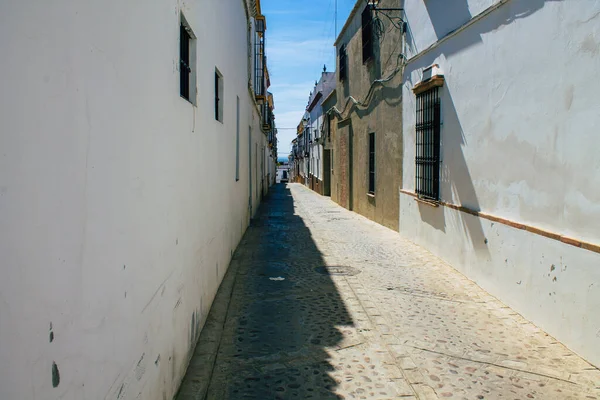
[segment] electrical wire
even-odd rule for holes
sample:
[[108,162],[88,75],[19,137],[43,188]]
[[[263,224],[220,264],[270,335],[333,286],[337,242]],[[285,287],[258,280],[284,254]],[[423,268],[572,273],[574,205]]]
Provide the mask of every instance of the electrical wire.
[[[376,37],[381,41],[385,40],[386,31],[384,22],[380,15],[386,18],[390,23],[390,30],[393,28],[399,29],[402,34],[405,30],[405,22],[403,16],[393,16],[389,14],[390,10],[383,11],[378,9],[370,0],[365,0],[366,5],[370,8],[373,13],[371,23],[373,28],[373,32]],[[397,11],[403,12],[403,10],[399,9]]]
[[[354,107],[368,108],[373,96],[376,87],[380,85],[382,86],[393,79],[403,68],[405,61],[405,55],[401,52],[398,56],[396,62],[396,68],[386,78],[375,80],[372,82],[365,98],[361,101],[356,100],[353,96],[348,96],[343,109],[340,111],[335,105],[326,112],[328,114],[335,113],[339,119],[346,119],[345,114],[351,101],[350,110]],[[381,40],[384,40],[386,31],[384,22],[379,18],[379,14],[383,15],[390,21],[391,25],[390,29],[396,28],[400,30],[402,35],[405,30],[403,17],[393,17],[386,14],[386,12],[377,10],[375,7],[370,8],[375,11],[375,15],[372,18],[373,34]],[[365,0],[367,7],[371,7],[369,0]]]
[[390,81],[403,69],[406,59],[404,53],[399,53],[396,60],[396,68],[385,78],[379,79],[372,82],[365,98],[361,101],[356,100],[353,96],[348,96],[343,109],[341,111],[335,106],[332,107],[325,113],[330,114],[334,113],[340,119],[347,119],[344,115],[348,109],[349,111],[354,107],[368,108],[375,92],[375,87],[381,86]]

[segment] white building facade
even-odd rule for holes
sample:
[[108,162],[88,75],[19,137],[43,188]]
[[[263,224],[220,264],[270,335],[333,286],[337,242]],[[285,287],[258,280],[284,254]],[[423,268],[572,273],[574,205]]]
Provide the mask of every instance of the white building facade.
[[321,140],[323,123],[324,119],[322,107],[321,106],[324,99],[328,97],[335,87],[336,83],[335,73],[323,71],[320,79],[316,83],[310,97],[306,112],[308,136],[309,156],[308,186],[319,193],[323,195],[324,167],[323,161],[324,155],[324,151],[323,144]]
[[172,399],[178,388],[216,292],[236,248],[269,182],[269,147],[256,86],[256,25],[261,18],[258,0],[208,2],[196,0],[137,3],[113,0],[41,2],[27,0],[0,3],[0,73],[0,149],[0,258],[3,272],[0,282],[0,399]]
[[435,253],[488,291],[594,364],[600,365],[600,242],[600,135],[600,108],[597,98],[600,82],[592,72],[600,70],[600,1],[473,0],[441,1],[406,0],[404,4],[407,26],[407,61],[404,77],[403,110],[404,152],[402,189],[400,193],[400,233]]

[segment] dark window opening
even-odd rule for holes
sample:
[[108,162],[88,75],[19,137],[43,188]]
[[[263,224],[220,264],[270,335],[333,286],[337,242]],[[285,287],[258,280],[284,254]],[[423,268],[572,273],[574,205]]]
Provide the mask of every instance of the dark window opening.
[[375,133],[370,133],[369,136],[369,190],[369,194],[375,195]]
[[364,10],[362,14],[362,47],[363,63],[367,61],[373,57],[373,38],[372,17],[371,13],[370,6],[367,6]]
[[217,73],[215,71],[215,118],[216,120],[220,120],[219,111],[219,104],[220,100],[219,95],[220,97],[219,90],[219,77]]
[[340,45],[339,54],[339,80],[342,81],[346,79],[347,79],[347,57],[346,46],[345,44],[341,46]]
[[221,74],[215,69],[214,83],[215,87],[215,120],[223,122],[223,78]]
[[190,75],[192,71],[190,61],[190,47],[191,37],[184,24],[182,23],[180,26],[180,95],[189,101],[191,101],[190,96]]
[[235,167],[235,180],[239,182],[240,176],[239,174],[240,170],[240,153],[239,149],[240,145],[240,101],[239,96],[236,99],[236,153],[235,158],[236,156]]
[[438,92],[438,88],[434,88],[418,95],[417,96],[416,125],[416,192],[419,197],[437,201],[439,197],[440,157],[440,102]]

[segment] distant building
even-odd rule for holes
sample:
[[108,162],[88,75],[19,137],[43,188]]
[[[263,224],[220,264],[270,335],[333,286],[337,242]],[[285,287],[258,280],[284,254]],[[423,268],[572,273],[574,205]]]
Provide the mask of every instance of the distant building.
[[[308,143],[310,164],[309,165],[308,186],[313,190],[320,194],[324,195],[324,181],[325,175],[329,180],[329,174],[324,174],[324,154],[322,128],[324,119],[322,105],[324,98],[328,97],[332,90],[334,90],[336,84],[334,72],[326,72],[325,68],[314,88],[307,107],[309,136]],[[327,182],[328,186],[331,183]]]
[[296,182],[304,184],[308,186],[309,182],[310,154],[310,148],[309,144],[310,140],[310,131],[308,121],[308,113],[305,112],[303,119],[300,122],[297,127],[297,156],[296,156],[298,172],[296,178]]
[[277,174],[276,183],[285,183],[289,182],[290,176],[290,174],[289,165],[286,163],[277,166]]
[[320,194],[330,195],[330,153],[325,154],[324,148],[323,125],[326,120],[322,105],[324,99],[328,97],[335,88],[335,73],[326,71],[325,66],[321,76],[310,94],[308,104],[302,119],[297,127],[297,136],[292,143],[292,148],[290,159],[293,180],[304,184]]
[[291,182],[298,182],[297,178],[299,175],[299,168],[300,170],[299,161],[300,158],[299,153],[298,138],[293,138],[291,145],[292,149],[288,158],[289,160],[288,164],[290,173],[289,180]]
[[269,186],[276,182],[278,158],[277,149],[278,151],[277,130],[275,120],[274,111],[275,107],[272,93],[268,91],[268,96],[267,100],[268,106],[267,115],[263,118],[269,123],[263,124],[263,132],[266,132],[267,136],[267,143],[268,149],[266,152],[267,174],[266,179],[268,183],[265,187],[266,188],[265,192],[268,191]]
[[323,118],[323,122],[321,126],[322,138],[321,142],[323,146],[324,155],[323,160],[324,187],[323,194],[327,196],[331,196],[332,200],[339,203],[339,192],[340,188],[338,176],[335,172],[336,160],[338,154],[335,150],[339,151],[338,138],[336,134],[337,126],[337,121],[333,111],[337,103],[337,93],[335,87],[326,98],[324,98],[321,105]]

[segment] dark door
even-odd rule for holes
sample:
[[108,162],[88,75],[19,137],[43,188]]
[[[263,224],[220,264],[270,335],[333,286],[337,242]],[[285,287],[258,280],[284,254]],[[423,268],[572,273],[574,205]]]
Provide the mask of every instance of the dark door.
[[332,150],[324,150],[323,159],[323,194],[326,196],[331,196],[331,158]]

